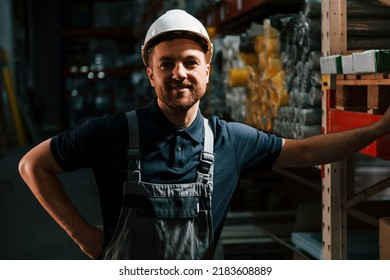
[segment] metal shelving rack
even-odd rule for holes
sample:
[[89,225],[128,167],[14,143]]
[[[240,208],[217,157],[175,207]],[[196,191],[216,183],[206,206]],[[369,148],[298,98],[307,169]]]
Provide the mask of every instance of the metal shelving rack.
[[[378,219],[352,208],[357,204],[390,186],[390,178],[385,179],[378,183],[351,197],[347,197],[347,189],[349,177],[348,169],[349,159],[322,166],[322,255],[323,259],[347,259],[347,216],[350,215],[378,228]],[[323,75],[322,118],[322,124],[324,133],[341,131],[369,124],[379,120],[381,116],[358,112],[339,111],[333,108],[337,84],[347,83],[333,75]],[[347,5],[346,0],[322,0],[322,56],[347,53]],[[386,136],[379,139],[359,152],[377,158],[389,160],[390,156],[389,148],[390,137]],[[367,74],[369,80],[368,84],[390,85],[390,79],[382,79],[374,74]],[[359,81],[360,85],[364,85],[364,81]]]

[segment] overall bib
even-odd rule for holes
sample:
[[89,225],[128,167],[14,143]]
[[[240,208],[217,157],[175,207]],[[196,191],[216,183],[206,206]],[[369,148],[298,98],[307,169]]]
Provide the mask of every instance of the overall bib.
[[211,209],[211,202],[213,187],[213,165],[214,161],[213,146],[214,138],[207,119],[204,119],[205,138],[204,143],[204,149],[201,153],[196,182],[181,184],[158,184],[143,182],[141,178],[141,154],[139,143],[138,123],[136,114],[133,110],[127,114],[129,126],[128,171],[128,177],[124,185],[122,207],[117,227],[111,242],[102,255],[102,259],[212,259],[214,255],[213,232]]

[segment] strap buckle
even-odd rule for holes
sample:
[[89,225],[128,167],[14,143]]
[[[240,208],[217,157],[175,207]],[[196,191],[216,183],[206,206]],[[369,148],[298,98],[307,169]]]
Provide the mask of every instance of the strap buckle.
[[203,174],[209,174],[209,172],[214,162],[214,157],[215,157],[213,153],[211,153],[203,151],[201,154],[200,161],[200,169],[199,171]]
[[141,169],[141,157],[142,153],[141,148],[128,148],[127,152],[128,166],[128,170],[131,171],[140,171]]

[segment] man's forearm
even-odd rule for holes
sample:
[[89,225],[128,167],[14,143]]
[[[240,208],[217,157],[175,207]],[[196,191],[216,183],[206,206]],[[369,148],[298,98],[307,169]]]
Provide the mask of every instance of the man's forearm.
[[35,168],[39,170],[31,171],[26,170],[21,172],[21,175],[38,201],[54,220],[74,239],[78,234],[78,230],[81,224],[85,223],[85,222],[69,199],[61,183],[55,175],[49,174],[41,168]]
[[57,174],[63,172],[54,159],[50,150],[50,140],[46,140],[27,153],[21,160],[19,164],[19,170],[20,174],[28,186],[39,202],[51,216],[68,234],[77,243],[84,229],[88,226],[86,222],[79,213],[70,200],[62,184],[57,177]]
[[371,125],[337,133],[322,134],[299,140],[293,139],[286,139],[281,152],[275,164],[275,167],[308,167],[316,165],[334,162],[342,159],[357,152],[388,132],[380,122]]
[[311,151],[308,153],[312,155],[312,160],[317,164],[328,163],[335,162],[355,153],[362,149],[383,135],[383,133],[378,130],[376,124],[358,128],[341,132],[319,135],[303,140],[309,142],[308,147],[311,147]]

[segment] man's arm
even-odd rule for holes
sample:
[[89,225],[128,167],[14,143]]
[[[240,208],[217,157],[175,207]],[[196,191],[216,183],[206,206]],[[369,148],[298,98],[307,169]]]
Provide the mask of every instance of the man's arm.
[[297,140],[287,139],[284,140],[284,144],[280,154],[274,166],[277,167],[308,167],[316,165],[334,162],[342,159],[359,151],[377,139],[389,133],[390,133],[390,106],[380,120],[374,124],[342,132],[318,135],[304,139]]
[[42,206],[79,246],[83,252],[91,258],[98,258],[102,252],[104,235],[102,231],[94,226],[87,223],[72,204],[67,195],[62,184],[58,179],[56,175],[64,172],[54,159],[50,147],[50,139],[41,143],[31,150],[23,157],[19,163],[19,171],[22,177]]

